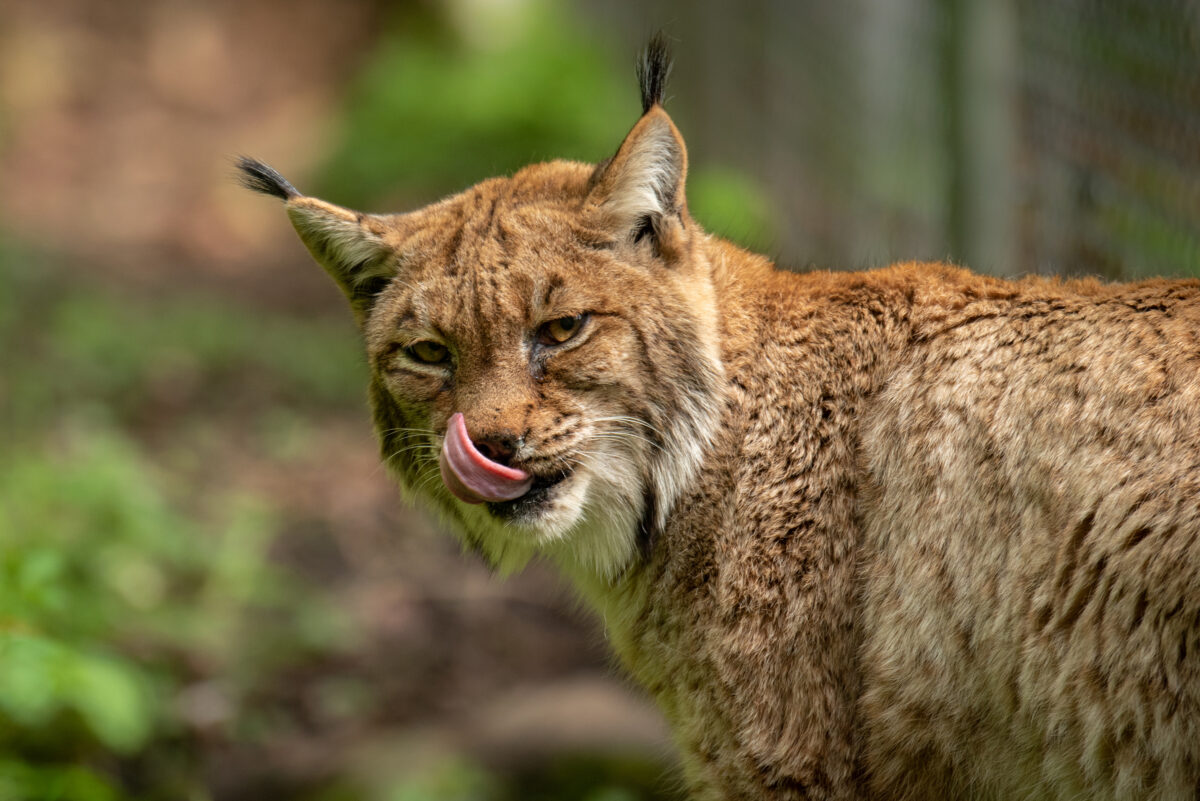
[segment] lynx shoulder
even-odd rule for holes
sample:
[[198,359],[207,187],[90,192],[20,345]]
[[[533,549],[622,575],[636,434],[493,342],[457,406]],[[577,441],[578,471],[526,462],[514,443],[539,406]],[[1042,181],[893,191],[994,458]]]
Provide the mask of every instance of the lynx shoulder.
[[939,264],[902,264],[869,273],[789,273],[702,231],[687,212],[685,142],[660,104],[669,61],[657,40],[639,66],[644,112],[612,158],[595,165],[554,161],[486,182],[421,210],[393,215],[362,214],[301,194],[271,168],[247,158],[240,163],[248,187],[281,198],[302,241],[345,293],[361,328],[371,370],[371,400],[383,457],[409,495],[448,518],[466,544],[504,571],[539,555],[558,563],[605,618],[624,666],[654,695],[673,726],[696,799],[1197,798],[1200,779],[1200,282],[1002,281]]

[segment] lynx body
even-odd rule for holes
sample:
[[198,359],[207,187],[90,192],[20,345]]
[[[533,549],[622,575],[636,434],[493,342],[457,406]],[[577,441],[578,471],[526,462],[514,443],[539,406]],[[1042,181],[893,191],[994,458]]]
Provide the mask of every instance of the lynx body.
[[621,662],[658,702],[672,725],[696,799],[1195,799],[1200,780],[1200,282],[1002,281],[939,264],[903,264],[868,273],[789,273],[702,231],[686,212],[684,143],[660,103],[668,65],[662,48],[653,43],[640,67],[644,113],[613,158],[598,165],[558,162],[533,166],[405,215],[364,215],[300,194],[270,168],[246,158],[241,164],[248,186],[280,197],[305,244],[346,293],[362,328],[371,369],[371,399],[384,458],[409,493],[446,516],[472,549],[506,571],[537,555],[557,562],[601,613]]

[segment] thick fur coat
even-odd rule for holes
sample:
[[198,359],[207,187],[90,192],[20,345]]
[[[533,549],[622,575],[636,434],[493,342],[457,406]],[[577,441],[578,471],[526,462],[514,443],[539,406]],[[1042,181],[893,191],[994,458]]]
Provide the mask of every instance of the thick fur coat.
[[[598,165],[558,162],[533,166],[408,214],[368,216],[302,195],[265,164],[242,160],[245,183],[282,199],[302,240],[345,292],[360,323],[372,372],[371,397],[384,458],[409,494],[445,515],[472,549],[506,571],[538,556],[557,562],[601,615],[620,661],[659,703],[673,727],[696,799],[1195,799],[1200,784],[1200,282],[1002,281],[940,264],[903,264],[868,273],[789,273],[702,231],[686,212],[684,142],[660,104],[668,62],[657,42],[641,65],[644,113],[613,158]],[[444,455],[458,413],[488,475],[526,475],[530,489],[515,500],[486,500],[453,486]]]

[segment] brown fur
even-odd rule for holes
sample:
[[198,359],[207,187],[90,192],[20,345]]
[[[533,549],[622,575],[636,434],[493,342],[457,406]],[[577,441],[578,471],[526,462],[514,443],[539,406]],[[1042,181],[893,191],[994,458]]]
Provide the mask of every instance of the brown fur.
[[[280,194],[307,245],[349,295],[363,328],[372,374],[371,396],[385,459],[408,490],[452,520],[469,544],[505,570],[539,554],[558,562],[602,614],[623,665],[654,695],[674,727],[696,799],[1196,798],[1200,782],[1200,283],[1156,280],[1124,285],[1033,278],[1008,282],[937,264],[903,264],[870,273],[787,273],[698,229],[682,202],[686,159],[682,140],[660,106],[652,106],[611,161],[597,167],[555,161],[487,182],[413,214],[365,217],[310,198]],[[516,441],[515,463],[542,477],[575,471],[538,503],[510,510],[462,505],[440,484],[435,459],[449,417],[464,412],[472,437]],[[538,350],[530,335],[549,319],[590,312],[584,333],[557,350]],[[444,369],[411,364],[402,348],[422,338],[449,346],[454,365]]]

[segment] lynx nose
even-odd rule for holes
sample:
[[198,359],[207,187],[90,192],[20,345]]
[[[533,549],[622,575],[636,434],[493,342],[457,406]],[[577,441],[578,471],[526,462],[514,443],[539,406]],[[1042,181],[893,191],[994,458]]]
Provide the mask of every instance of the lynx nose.
[[488,459],[502,465],[509,466],[518,446],[515,436],[493,435],[473,441],[475,448]]

